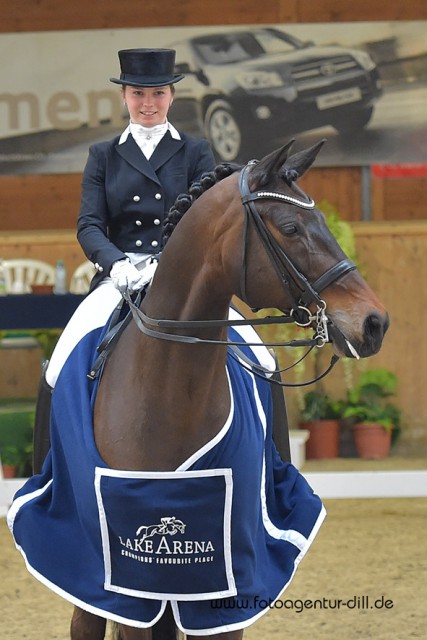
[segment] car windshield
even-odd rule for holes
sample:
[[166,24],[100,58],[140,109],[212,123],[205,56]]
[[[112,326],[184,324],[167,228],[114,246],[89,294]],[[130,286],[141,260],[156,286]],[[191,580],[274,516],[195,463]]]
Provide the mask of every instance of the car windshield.
[[292,51],[303,46],[300,42],[284,33],[278,33],[274,30],[266,30],[250,33],[246,32],[223,34],[214,34],[197,38],[193,41],[193,45],[197,53],[204,63],[216,65],[235,63],[259,57],[266,54],[282,53]]

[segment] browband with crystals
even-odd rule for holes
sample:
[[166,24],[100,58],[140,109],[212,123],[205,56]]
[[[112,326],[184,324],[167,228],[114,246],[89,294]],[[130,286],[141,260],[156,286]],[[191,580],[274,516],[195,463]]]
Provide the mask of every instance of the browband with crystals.
[[291,204],[307,209],[313,209],[315,206],[315,202],[311,199],[307,202],[294,197],[276,192],[264,191],[256,191],[247,196],[243,197],[242,200],[243,203],[264,198],[271,198],[276,199],[283,200]]

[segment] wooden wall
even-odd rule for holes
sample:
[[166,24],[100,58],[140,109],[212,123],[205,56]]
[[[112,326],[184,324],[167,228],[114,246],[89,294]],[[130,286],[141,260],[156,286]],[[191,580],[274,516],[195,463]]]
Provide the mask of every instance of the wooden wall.
[[[75,229],[80,200],[81,174],[55,174],[53,175],[38,175],[0,176],[0,232],[13,231],[62,229]],[[371,216],[374,221],[419,220],[427,220],[427,178],[373,178],[371,185]],[[360,167],[313,168],[301,181],[301,186],[317,201],[327,199],[336,207],[344,219],[351,221],[362,221],[362,183]]]
[[22,258],[31,258],[45,261],[53,265],[55,265],[59,259],[63,260],[67,270],[67,274],[68,284],[73,271],[81,264],[87,260],[76,238],[76,234],[74,230],[45,230],[41,231],[37,230],[32,232],[26,231],[19,231],[11,233],[0,233],[0,255],[2,259],[10,259],[18,256]]
[[81,174],[55,174],[53,175],[40,175],[0,176],[0,231],[23,231],[30,230],[75,229],[80,200]]
[[215,2],[201,2],[197,0],[127,0],[125,5],[117,0],[92,0],[89,12],[86,0],[75,0],[71,3],[61,3],[50,0],[21,0],[17,2],[3,2],[1,30],[7,32],[65,30],[108,28],[123,28],[153,26],[240,24],[250,24],[274,22],[281,23],[339,22],[354,21],[395,20],[421,20],[427,18],[427,7],[424,0],[413,0],[404,4],[401,0],[391,0],[376,3],[371,0],[360,0],[356,2],[349,0],[272,0],[262,3],[257,0],[215,0]]
[[[426,180],[375,178],[372,182],[372,213],[375,223],[360,223],[362,183],[360,167],[341,167],[336,168],[312,169],[304,179],[306,189],[316,200],[327,199],[348,219],[354,222],[360,256],[365,266],[369,282],[390,310],[391,328],[381,353],[369,362],[369,366],[387,366],[398,373],[400,383],[399,400],[404,410],[407,439],[426,439],[427,411],[423,387],[427,372],[426,322],[423,314],[426,298],[421,279],[427,271],[427,241],[426,202]],[[124,4],[115,0],[92,0],[89,10],[85,0],[75,0],[71,3],[56,3],[51,0],[21,0],[17,2],[2,2],[2,17],[0,31],[7,33],[33,31],[230,24],[336,22],[391,20],[427,20],[427,3],[423,0],[376,2],[369,0],[271,0],[262,4],[257,0],[217,0],[213,3],[196,0],[144,0],[129,0]],[[80,192],[80,174],[32,176],[0,176],[0,256],[8,257],[15,254],[40,256],[52,263],[59,257],[65,259],[69,272],[84,258],[74,235]],[[343,376],[334,372],[327,383],[337,388]],[[13,377],[9,372],[9,382],[22,380],[22,370]],[[43,234],[27,236],[26,230],[37,230]],[[38,374],[27,382],[33,386]],[[0,388],[4,390],[4,380],[0,378]],[[289,395],[292,406],[292,391]]]

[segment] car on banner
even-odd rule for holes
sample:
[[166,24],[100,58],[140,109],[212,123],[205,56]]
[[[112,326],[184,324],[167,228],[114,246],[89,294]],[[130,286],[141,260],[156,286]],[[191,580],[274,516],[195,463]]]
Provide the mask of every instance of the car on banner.
[[277,148],[276,139],[292,134],[330,125],[341,133],[356,133],[368,124],[372,116],[375,101],[381,94],[381,83],[377,67],[370,56],[363,50],[345,48],[341,46],[317,46],[312,42],[304,42],[276,28],[257,28],[203,34],[169,45],[176,50],[176,72],[186,74],[186,79],[176,85],[176,94],[173,109],[173,121],[184,130],[201,133],[208,138],[218,159],[225,161],[240,159],[247,160],[246,153]]

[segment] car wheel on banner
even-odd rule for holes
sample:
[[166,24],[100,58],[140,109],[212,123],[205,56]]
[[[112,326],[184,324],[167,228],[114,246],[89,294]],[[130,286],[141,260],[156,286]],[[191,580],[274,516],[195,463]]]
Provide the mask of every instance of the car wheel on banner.
[[359,131],[367,126],[373,114],[373,107],[372,106],[361,109],[355,109],[348,112],[345,118],[342,118],[342,116],[333,123],[334,128],[341,134],[350,134]]
[[207,109],[204,120],[206,134],[210,142],[215,155],[221,161],[233,161],[237,159],[241,153],[242,149],[242,134],[240,126],[230,106],[227,101],[220,100],[216,100]]

